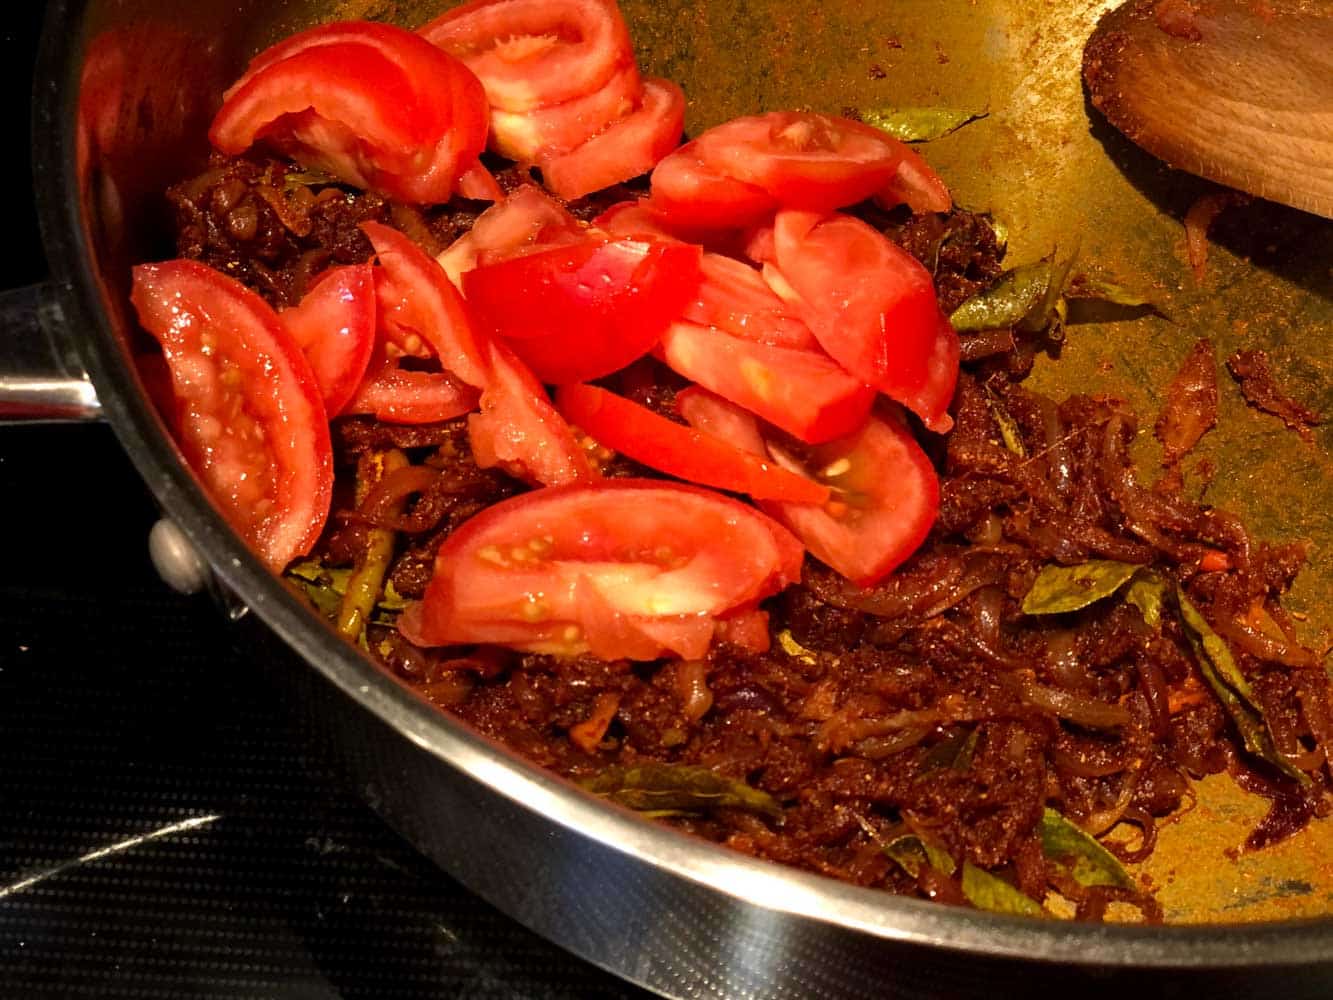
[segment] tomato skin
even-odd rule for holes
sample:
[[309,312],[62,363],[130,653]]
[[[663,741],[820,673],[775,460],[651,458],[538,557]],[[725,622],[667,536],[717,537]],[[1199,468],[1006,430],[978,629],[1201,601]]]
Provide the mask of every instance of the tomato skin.
[[936,472],[897,414],[887,412],[874,414],[857,433],[813,448],[804,466],[765,439],[754,417],[716,395],[696,390],[678,395],[678,407],[690,424],[748,451],[772,456],[790,470],[831,486],[834,496],[825,504],[761,502],[761,507],[792,530],[813,556],[862,587],[878,583],[921,545],[938,515],[939,489]]
[[539,652],[575,653],[585,651],[606,659],[655,659],[667,652],[694,659],[706,653],[718,617],[753,607],[755,603],[799,578],[802,550],[790,533],[755,509],[704,489],[644,480],[614,480],[591,487],[560,487],[535,491],[504,501],[478,514],[445,539],[424,599],[403,613],[399,629],[412,641],[426,646],[488,641]]
[[231,523],[272,570],[277,571],[314,545],[328,516],[332,496],[333,462],[327,419],[317,381],[303,353],[266,302],[238,282],[196,261],[179,260],[135,266],[131,298],[144,328],[161,343],[176,397],[176,428],[182,453]]
[[890,208],[905,202],[915,213],[936,212],[948,212],[952,207],[952,196],[947,186],[920,154],[908,148],[903,159],[894,175],[882,190],[876,193],[875,199],[882,207]]
[[458,192],[462,197],[472,200],[498,202],[505,198],[505,193],[495,178],[480,161],[476,162],[459,176]]
[[817,349],[818,343],[809,328],[766,282],[760,273],[743,262],[713,253],[704,253],[700,265],[700,280],[696,296],[681,315],[683,320],[702,326],[713,327],[733,335],[767,344],[802,349]]
[[913,409],[932,430],[945,431],[953,424],[947,413],[957,376],[957,337],[940,312],[930,274],[912,257],[873,228],[853,217],[837,214],[818,219],[810,213],[781,212],[774,224],[776,270],[799,298],[798,309],[822,347],[851,374]]
[[765,344],[684,322],[673,323],[661,337],[660,356],[673,370],[811,444],[826,441],[852,432],[863,424],[875,399],[875,391],[858,381],[821,352]]
[[375,276],[380,329],[403,353],[420,356],[423,343],[438,358],[442,366],[468,385],[483,388],[491,377],[483,343],[474,330],[465,303],[438,263],[401,232],[377,222],[364,222],[360,227],[372,244],[380,264]]
[[595,386],[578,384],[561,386],[556,395],[556,406],[568,421],[584,430],[601,444],[657,470],[698,484],[747,494],[758,499],[772,499],[819,504],[828,499],[827,489],[707,434],[673,422],[640,405]]
[[473,0],[447,12],[419,29],[421,37],[458,57],[480,78],[491,106],[507,112],[525,112],[554,105],[591,93],[607,82],[617,68],[634,57],[628,30],[614,0]]
[[697,287],[700,249],[676,242],[606,241],[586,237],[579,242],[543,249],[478,267],[463,274],[463,288],[476,316],[494,335],[503,339],[543,383],[558,384],[585,381],[615,372],[649,351],[657,342],[668,323],[678,316]]
[[490,148],[501,155],[522,163],[536,163],[543,158],[570,151],[597,134],[613,122],[631,113],[641,100],[643,89],[637,66],[631,59],[613,73],[602,86],[588,94],[551,106],[524,112],[510,112],[492,109]]
[[781,111],[734,119],[704,132],[695,140],[700,159],[718,173],[762,189],[784,207],[828,211],[862,201],[884,188],[903,159],[906,146],[881,131],[851,120],[809,112]]
[[475,461],[482,468],[499,467],[531,483],[552,486],[592,482],[600,478],[571,429],[551,403],[545,389],[521,361],[503,344],[493,341],[488,344],[491,377],[481,396],[480,411],[469,418],[469,434]]
[[671,81],[651,77],[644,82],[641,105],[625,117],[610,123],[601,131],[570,151],[544,156],[538,161],[545,185],[567,200],[572,200],[649,172],[679,144],[684,125],[685,97],[680,88]]
[[371,373],[355,389],[354,395],[339,412],[350,414],[370,414],[386,422],[402,424],[431,423],[453,419],[478,409],[479,394],[476,389],[460,382],[448,373],[403,369],[397,361],[381,358],[373,365]]
[[239,154],[261,138],[305,165],[329,171],[346,182],[407,201],[428,203],[448,201],[459,178],[484,148],[486,124],[482,86],[463,65],[410,32],[380,24],[345,22],[304,31],[258,56],[247,71],[228,92],[208,134],[213,145],[224,153]]
[[351,400],[366,373],[375,344],[375,285],[373,268],[367,264],[333,268],[323,273],[297,305],[278,314],[285,328],[302,349],[310,363],[322,393],[327,413],[336,415]]
[[654,169],[651,177],[652,202],[672,225],[710,229],[742,228],[759,224],[771,217],[778,207],[777,200],[762,188],[737,179],[721,171],[703,159],[696,139],[665,156]]
[[477,266],[479,259],[489,261],[511,257],[541,245],[582,240],[586,234],[575,218],[546,193],[534,185],[526,184],[517,188],[480,215],[470,230],[458,239],[435,259],[456,287],[462,288],[462,275]]

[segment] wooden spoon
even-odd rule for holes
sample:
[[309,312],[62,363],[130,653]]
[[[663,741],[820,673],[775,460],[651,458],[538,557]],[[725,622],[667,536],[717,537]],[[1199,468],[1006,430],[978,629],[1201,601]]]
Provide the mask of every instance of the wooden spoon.
[[1084,50],[1083,71],[1093,105],[1132,141],[1173,166],[1275,201],[1333,219],[1333,4],[1327,0],[1133,0],[1103,17]]

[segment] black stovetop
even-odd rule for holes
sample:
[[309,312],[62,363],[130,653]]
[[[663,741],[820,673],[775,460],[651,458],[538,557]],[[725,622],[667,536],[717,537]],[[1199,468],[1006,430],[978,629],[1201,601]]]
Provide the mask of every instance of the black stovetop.
[[[398,838],[308,750],[258,679],[263,667],[234,653],[221,616],[208,598],[178,598],[158,580],[147,558],[146,537],[156,508],[107,427],[0,427],[0,852],[0,997],[332,997],[626,998],[644,995],[539,939],[463,889]],[[27,95],[41,5],[17,5],[0,37],[6,94]],[[35,225],[24,197],[29,178],[18,176],[18,205],[7,210],[8,285],[44,277]],[[24,99],[13,97],[8,115],[26,112]],[[26,122],[10,118],[15,134],[26,134]]]

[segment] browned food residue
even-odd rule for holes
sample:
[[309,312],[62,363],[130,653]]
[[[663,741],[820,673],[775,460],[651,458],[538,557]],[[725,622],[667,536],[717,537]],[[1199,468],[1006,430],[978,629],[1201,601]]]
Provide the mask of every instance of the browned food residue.
[[1217,420],[1218,395],[1216,369],[1216,355],[1212,342],[1205,337],[1197,341],[1168,387],[1166,401],[1155,425],[1155,434],[1164,447],[1162,462],[1168,466],[1174,465],[1190,451],[1206,431],[1213,427]]
[[1307,442],[1313,441],[1311,428],[1322,421],[1321,415],[1288,396],[1277,386],[1267,353],[1262,350],[1255,349],[1235,352],[1227,361],[1227,367],[1238,383],[1243,396],[1251,406],[1279,417],[1291,429],[1295,431]]
[[1154,9],[1154,18],[1159,29],[1167,35],[1191,41],[1201,41],[1203,37],[1196,20],[1197,12],[1190,0],[1159,0]]

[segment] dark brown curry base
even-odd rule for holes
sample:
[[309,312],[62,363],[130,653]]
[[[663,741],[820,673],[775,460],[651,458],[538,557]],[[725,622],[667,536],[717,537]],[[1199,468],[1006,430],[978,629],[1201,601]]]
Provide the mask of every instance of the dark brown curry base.
[[[1151,491],[1135,483],[1126,450],[1136,421],[1117,400],[1075,397],[1058,406],[1015,385],[1039,344],[1000,336],[974,348],[956,400],[956,431],[927,443],[942,474],[941,518],[926,546],[887,584],[863,594],[810,560],[802,583],[766,603],[775,636],[784,631],[798,644],[756,655],[722,643],[702,663],[566,661],[499,650],[418,650],[383,625],[367,630],[371,654],[430,700],[544,767],[577,780],[612,765],[654,761],[700,764],[769,792],[784,806],[780,823],[731,808],[666,821],[744,852],[860,884],[962,903],[959,882],[928,867],[912,879],[881,848],[886,839],[908,830],[985,869],[999,871],[1036,900],[1053,888],[1077,903],[1079,916],[1095,919],[1127,891],[1083,887],[1043,854],[1037,823],[1046,804],[1099,832],[1121,821],[1142,831],[1132,847],[1116,832],[1110,846],[1128,861],[1151,852],[1155,822],[1189,800],[1188,778],[1225,771],[1273,804],[1250,846],[1269,844],[1329,810],[1323,748],[1333,727],[1327,678],[1321,669],[1291,669],[1231,645],[1262,703],[1280,748],[1313,778],[1305,789],[1244,754],[1225,712],[1204,685],[1176,619],[1150,630],[1137,610],[1115,599],[1054,619],[1025,616],[1019,606],[1041,565],[1107,558],[1150,565],[1180,584],[1211,621],[1246,619],[1258,605],[1290,636],[1278,599],[1305,559],[1302,547],[1253,544],[1235,519],[1189,502],[1167,480]],[[335,187],[287,183],[285,164],[219,160],[208,176],[173,188],[182,252],[237,276],[279,306],[293,303],[323,267],[368,259],[371,250],[354,226],[367,217],[388,221],[436,253],[470,226],[481,204],[423,212]],[[417,501],[390,576],[399,594],[420,596],[440,541],[468,516],[526,487],[498,471],[478,469],[471,460],[463,421],[427,427],[394,427],[348,417],[333,424],[342,490],[318,553],[331,565],[351,565],[363,550],[366,526],[350,515],[347,488],[359,455],[394,446],[441,470],[437,482]],[[1001,254],[986,220],[957,211],[948,217],[866,216],[933,270],[946,311],[995,278]],[[583,750],[569,737],[610,699],[615,716],[595,745]],[[997,408],[1017,422],[1028,459],[1001,444]],[[1226,573],[1199,573],[1196,564],[1206,549],[1225,550],[1233,567]],[[617,191],[572,208],[587,217],[627,193]],[[662,369],[662,388],[640,401],[666,410],[671,377]],[[607,474],[645,473],[615,458]],[[1151,900],[1137,899],[1148,919],[1158,914]]]

